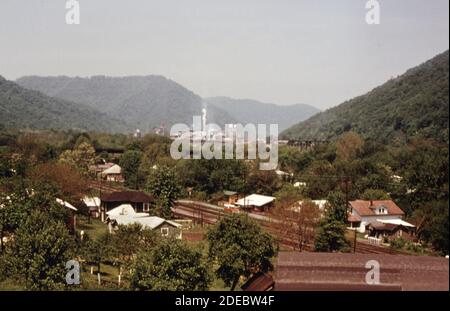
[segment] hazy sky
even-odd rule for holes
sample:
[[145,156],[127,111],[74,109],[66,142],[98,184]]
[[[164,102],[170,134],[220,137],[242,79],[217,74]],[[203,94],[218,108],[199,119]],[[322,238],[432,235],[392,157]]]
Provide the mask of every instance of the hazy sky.
[[79,0],[81,8],[81,25],[69,25],[65,23],[65,0],[0,0],[0,74],[10,80],[25,75],[51,75],[88,76],[100,74],[117,76],[158,74],[174,80],[202,96],[228,96],[238,98],[249,98],[280,104],[307,103],[323,109],[366,92],[391,78],[449,48],[449,0],[379,0],[381,7],[381,25],[369,25],[365,23],[365,0],[192,0]]

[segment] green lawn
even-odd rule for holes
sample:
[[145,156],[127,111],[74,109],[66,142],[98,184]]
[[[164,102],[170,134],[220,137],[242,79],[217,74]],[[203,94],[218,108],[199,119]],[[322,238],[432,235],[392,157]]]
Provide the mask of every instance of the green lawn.
[[87,217],[80,216],[78,217],[77,218],[77,231],[79,232],[83,230],[86,234],[88,234],[90,238],[95,239],[96,239],[103,234],[107,233],[108,231],[108,225],[103,223],[98,219],[91,218],[90,223],[88,221]]

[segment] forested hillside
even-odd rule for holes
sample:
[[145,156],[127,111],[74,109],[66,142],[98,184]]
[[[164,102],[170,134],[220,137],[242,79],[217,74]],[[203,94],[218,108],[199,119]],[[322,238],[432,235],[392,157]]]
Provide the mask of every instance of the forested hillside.
[[408,71],[404,74],[387,82],[381,86],[364,95],[355,98],[319,114],[286,130],[282,135],[289,138],[304,139],[334,140],[343,133],[351,130],[360,134],[365,138],[378,140],[384,142],[404,142],[414,137],[421,137],[430,138],[443,142],[448,142],[449,110],[449,52],[447,51],[422,64]]
[[127,130],[125,125],[122,121],[115,120],[107,115],[87,106],[46,96],[40,92],[26,89],[11,81],[9,81],[0,76],[0,123],[1,127],[9,128],[28,129],[53,129],[64,130],[69,129],[90,130],[110,132],[121,132]]
[[[203,104],[201,97],[173,81],[160,76],[146,76],[111,77],[97,76],[88,78],[56,77],[41,77],[33,76],[20,78],[16,81],[24,87],[40,91],[48,95],[87,105],[110,114],[122,120],[133,128],[138,128],[145,132],[151,131],[155,127],[163,125],[167,128],[176,123],[192,124],[192,116],[200,115]],[[235,120],[225,112],[217,108],[210,108],[208,112],[208,122],[215,122],[222,125],[226,122],[234,122]]]

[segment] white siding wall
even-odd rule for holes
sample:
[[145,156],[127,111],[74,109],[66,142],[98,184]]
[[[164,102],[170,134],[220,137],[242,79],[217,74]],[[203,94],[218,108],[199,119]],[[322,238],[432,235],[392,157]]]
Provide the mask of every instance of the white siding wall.
[[364,233],[365,231],[365,226],[369,223],[378,219],[386,220],[401,219],[402,219],[402,216],[398,215],[375,215],[373,216],[365,216],[361,217],[361,222],[360,226],[358,230],[359,232]]

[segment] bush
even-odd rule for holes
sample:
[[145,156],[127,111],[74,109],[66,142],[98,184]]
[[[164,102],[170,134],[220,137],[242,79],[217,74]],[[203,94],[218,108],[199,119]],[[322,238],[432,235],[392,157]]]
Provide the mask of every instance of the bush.
[[406,243],[405,240],[399,237],[394,239],[390,241],[390,247],[394,249],[403,249]]

